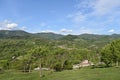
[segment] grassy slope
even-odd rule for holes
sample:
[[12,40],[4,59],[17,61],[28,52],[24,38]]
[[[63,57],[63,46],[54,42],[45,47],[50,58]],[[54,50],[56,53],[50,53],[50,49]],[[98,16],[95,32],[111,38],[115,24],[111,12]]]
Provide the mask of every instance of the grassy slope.
[[15,72],[8,71],[2,74],[0,74],[0,80],[115,80],[120,80],[120,75],[119,77],[120,72],[120,68],[100,68],[98,69],[85,69],[75,70],[71,70],[59,72],[55,72],[51,74],[48,74],[48,73],[41,79],[39,77],[39,76],[38,72],[27,73]]

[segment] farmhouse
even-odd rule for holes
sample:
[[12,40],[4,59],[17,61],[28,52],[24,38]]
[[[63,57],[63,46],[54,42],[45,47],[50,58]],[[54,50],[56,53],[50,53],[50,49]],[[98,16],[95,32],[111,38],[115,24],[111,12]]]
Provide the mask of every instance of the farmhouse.
[[83,60],[81,63],[73,65],[73,69],[78,69],[82,67],[86,67],[91,65],[95,65],[93,63],[87,60]]

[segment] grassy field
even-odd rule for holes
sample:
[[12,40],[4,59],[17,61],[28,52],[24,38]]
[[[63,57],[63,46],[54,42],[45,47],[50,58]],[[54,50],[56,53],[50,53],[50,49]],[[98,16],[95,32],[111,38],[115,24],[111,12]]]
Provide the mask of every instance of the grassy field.
[[45,76],[41,78],[39,76],[39,72],[35,71],[30,73],[26,73],[15,71],[5,71],[4,73],[0,73],[0,80],[120,80],[120,68],[97,68],[95,69],[88,69],[72,70],[68,70],[60,72],[54,72],[52,73],[48,72],[44,72]]

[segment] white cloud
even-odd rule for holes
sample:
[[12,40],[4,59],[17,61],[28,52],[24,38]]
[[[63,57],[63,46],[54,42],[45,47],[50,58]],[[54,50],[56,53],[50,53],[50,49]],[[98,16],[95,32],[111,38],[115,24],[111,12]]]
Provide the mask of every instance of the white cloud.
[[86,16],[84,15],[79,11],[77,12],[76,13],[67,15],[67,18],[70,18],[72,21],[73,22],[76,24],[77,24],[85,20],[86,18]]
[[92,9],[94,5],[95,0],[84,0],[79,2],[77,2],[79,3],[75,5],[75,8],[82,12],[83,13],[87,11],[89,10],[87,9]]
[[61,29],[60,32],[71,33],[73,31],[71,30],[65,29]]
[[116,31],[113,29],[109,30],[108,32],[112,33]]
[[44,22],[43,22],[39,24],[41,25],[39,26],[44,27],[48,25]]
[[6,26],[7,29],[12,29],[18,26],[18,24],[14,23],[10,23],[6,24]]
[[44,33],[49,33],[50,32],[54,33],[54,31],[50,30],[43,30],[45,31],[40,31]]
[[0,29],[3,30],[9,30],[14,29],[19,26],[17,25],[19,24],[6,20],[2,21],[4,22],[0,22]]
[[24,30],[28,27],[25,26],[21,27],[17,27],[20,25],[16,24],[18,23],[12,22],[9,20],[3,20],[5,21],[1,21],[0,24],[0,30]]
[[85,14],[84,16],[81,12],[77,12],[73,17],[74,22],[78,23],[85,20]]
[[[120,17],[119,19],[120,13],[120,0],[78,0],[77,4],[78,2],[78,4],[75,5],[75,8],[76,12],[70,13],[71,14],[67,15],[67,19],[68,18],[72,21],[72,25],[76,28],[79,29],[80,33],[101,33],[105,32],[104,30],[109,28],[115,25],[117,28],[119,25]],[[80,26],[86,26],[86,29],[81,29]],[[114,30],[110,30],[112,31],[108,31],[111,32],[117,32]]]
[[120,0],[97,0],[94,4],[93,10],[94,8],[94,13],[98,15],[104,15],[109,13],[113,13],[114,11],[118,11],[115,9],[120,8]]
[[120,7],[120,0],[84,0],[82,1],[81,1],[77,4],[75,5],[76,9],[82,13],[93,15],[100,15],[98,16],[102,15],[111,14],[115,12],[119,11]]

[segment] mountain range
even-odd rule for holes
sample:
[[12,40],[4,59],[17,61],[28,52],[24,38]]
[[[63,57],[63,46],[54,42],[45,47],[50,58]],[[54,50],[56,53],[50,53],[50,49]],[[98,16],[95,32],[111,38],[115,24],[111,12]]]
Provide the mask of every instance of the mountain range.
[[50,33],[29,33],[25,31],[19,30],[0,30],[0,38],[19,38],[17,37],[21,38],[30,37],[39,38],[43,38],[53,40],[59,39],[62,40],[71,40],[78,39],[93,40],[103,40],[101,39],[105,40],[103,39],[111,40],[115,39],[120,38],[120,34],[105,35],[92,34],[88,34],[74,35],[70,34],[66,35],[59,34],[48,32]]

